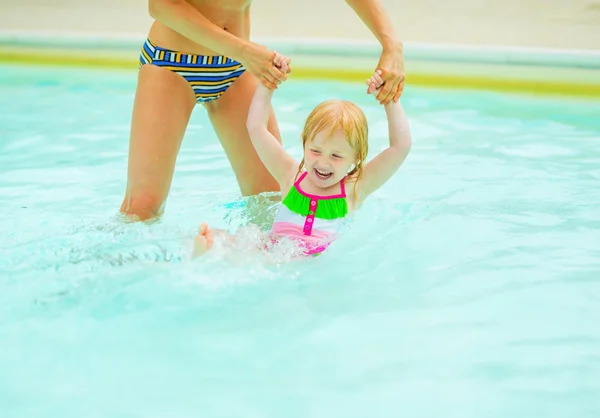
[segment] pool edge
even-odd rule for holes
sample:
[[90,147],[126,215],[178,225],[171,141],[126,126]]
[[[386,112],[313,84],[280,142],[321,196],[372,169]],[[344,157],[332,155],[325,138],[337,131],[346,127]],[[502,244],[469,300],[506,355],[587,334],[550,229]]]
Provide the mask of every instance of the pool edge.
[[[505,47],[484,47],[464,45],[444,45],[405,42],[405,56],[407,75],[407,86],[424,86],[446,88],[460,88],[600,98],[600,50],[557,50],[545,48]],[[70,66],[130,70],[136,69],[139,50],[145,36],[140,34],[87,34],[63,32],[34,32],[0,31],[0,63],[10,63],[34,65]],[[276,39],[257,38],[256,41],[293,56],[293,77],[300,79],[318,79],[362,82],[369,74],[380,53],[380,46],[374,42],[333,39],[291,38]],[[333,65],[323,61],[323,55],[332,57]]]

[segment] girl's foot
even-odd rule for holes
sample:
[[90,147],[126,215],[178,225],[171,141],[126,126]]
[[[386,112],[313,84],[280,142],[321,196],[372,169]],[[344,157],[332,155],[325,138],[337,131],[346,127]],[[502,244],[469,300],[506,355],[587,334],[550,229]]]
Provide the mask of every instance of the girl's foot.
[[214,240],[212,232],[206,223],[200,225],[198,236],[195,237],[194,244],[193,256],[196,257],[200,256],[207,252],[214,244]]

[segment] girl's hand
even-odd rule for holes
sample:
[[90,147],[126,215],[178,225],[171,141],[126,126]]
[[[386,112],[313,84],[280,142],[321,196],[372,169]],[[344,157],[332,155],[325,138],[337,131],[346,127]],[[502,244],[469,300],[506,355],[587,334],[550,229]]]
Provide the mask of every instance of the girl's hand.
[[291,62],[291,58],[285,56],[275,51],[273,51],[275,55],[274,59],[273,60],[274,63],[280,70],[286,74],[291,73],[291,68],[290,64]]
[[381,70],[377,70],[370,78],[366,80],[366,83],[368,87],[367,92],[367,94],[373,94],[377,96],[381,90],[384,83],[384,82],[381,76],[382,72]]

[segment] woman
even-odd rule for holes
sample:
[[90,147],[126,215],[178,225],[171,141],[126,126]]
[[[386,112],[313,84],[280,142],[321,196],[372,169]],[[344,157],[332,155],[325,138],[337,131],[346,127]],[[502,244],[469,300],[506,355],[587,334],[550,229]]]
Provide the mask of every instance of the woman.
[[[206,108],[211,122],[236,176],[242,195],[247,196],[278,189],[278,184],[264,167],[252,145],[245,124],[251,99],[259,82],[274,90],[287,76],[273,64],[274,53],[265,47],[250,41],[250,0],[149,0],[149,10],[154,21],[140,56],[140,67],[131,125],[127,189],[120,211],[137,220],[147,220],[162,214],[170,188],[177,156],[194,106],[199,102]],[[383,105],[400,98],[404,84],[403,52],[402,47],[379,0],[345,0],[382,44],[382,53],[376,69],[380,69],[385,83],[377,98]],[[280,134],[272,108],[268,124],[269,131],[281,142]]]

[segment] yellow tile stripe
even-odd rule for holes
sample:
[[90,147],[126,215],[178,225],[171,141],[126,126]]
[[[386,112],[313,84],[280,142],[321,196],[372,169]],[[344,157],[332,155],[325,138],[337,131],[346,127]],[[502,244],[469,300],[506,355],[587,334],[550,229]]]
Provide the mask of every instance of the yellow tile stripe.
[[[460,88],[556,95],[575,96],[595,98],[600,98],[600,84],[579,83],[575,81],[531,80],[506,79],[478,76],[443,75],[410,73],[407,78],[407,89],[411,86],[426,86],[442,88]],[[136,70],[139,56],[128,58],[109,58],[82,54],[76,55],[63,52],[43,50],[4,48],[0,47],[0,63],[9,63],[56,66],[71,66]],[[294,67],[290,79],[321,79],[359,82],[363,83],[366,78],[371,75],[369,71],[355,70],[314,68],[307,67]]]

